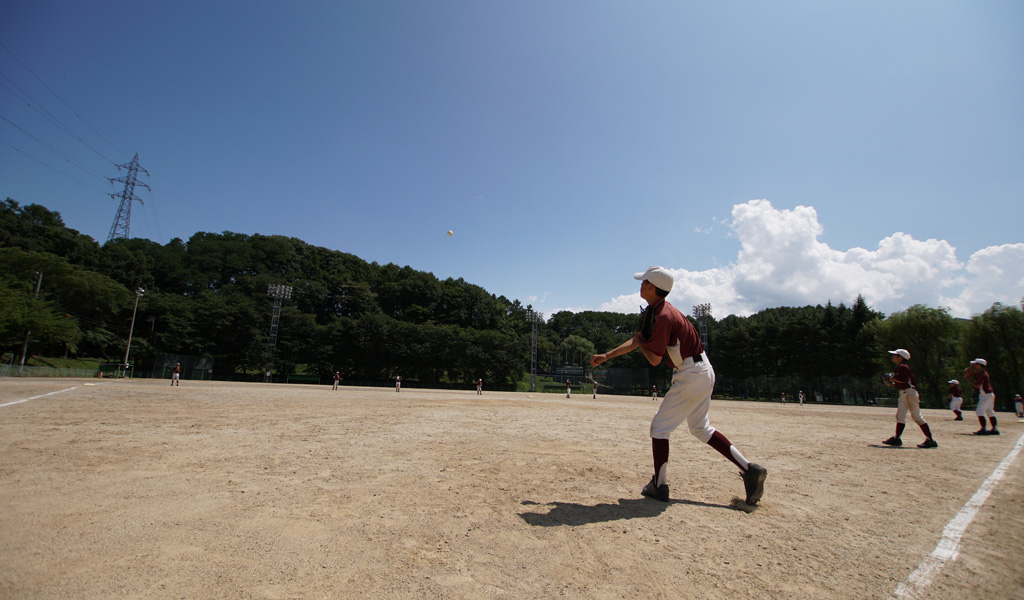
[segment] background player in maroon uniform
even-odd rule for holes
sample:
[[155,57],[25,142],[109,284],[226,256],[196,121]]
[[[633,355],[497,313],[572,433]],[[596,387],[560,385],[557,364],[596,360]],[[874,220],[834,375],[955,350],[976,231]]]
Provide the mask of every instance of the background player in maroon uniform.
[[961,409],[963,401],[961,388],[958,380],[954,379],[948,382],[950,385],[948,398],[950,403],[950,409],[955,413],[956,417],[954,420],[959,421],[963,421]]
[[895,372],[885,377],[886,384],[899,390],[896,431],[894,436],[887,439],[882,443],[892,446],[902,446],[901,436],[905,428],[906,418],[908,413],[919,426],[926,437],[925,441],[917,446],[921,448],[933,448],[938,446],[932,436],[930,428],[924,419],[920,409],[920,400],[916,385],[916,379],[907,362],[910,358],[910,353],[905,349],[889,351],[896,366]]
[[[964,371],[973,387],[978,390],[979,396],[976,414],[982,427],[974,435],[1000,435],[997,425],[997,420],[994,407],[995,397],[989,374],[986,369],[987,361],[981,358],[975,358]],[[986,430],[986,416],[991,424],[991,429]]]

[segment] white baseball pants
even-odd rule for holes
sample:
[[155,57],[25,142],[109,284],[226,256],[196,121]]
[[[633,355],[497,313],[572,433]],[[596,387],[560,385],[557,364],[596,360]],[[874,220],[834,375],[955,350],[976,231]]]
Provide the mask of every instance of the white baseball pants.
[[695,363],[689,358],[683,360],[683,364],[673,372],[672,383],[651,423],[650,434],[653,439],[669,439],[670,434],[682,424],[687,421],[690,433],[703,443],[707,443],[716,430],[710,426],[708,416],[711,397],[715,382],[715,372],[705,354],[702,354],[703,361]]

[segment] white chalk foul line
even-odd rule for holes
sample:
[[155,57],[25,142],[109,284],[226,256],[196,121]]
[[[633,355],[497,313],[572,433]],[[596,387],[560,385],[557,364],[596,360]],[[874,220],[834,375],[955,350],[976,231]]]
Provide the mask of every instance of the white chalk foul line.
[[976,492],[947,525],[944,529],[940,540],[934,551],[896,588],[893,597],[903,600],[913,600],[922,590],[928,586],[946,562],[956,560],[959,554],[960,542],[963,534],[983,505],[994,488],[1003,477],[1011,464],[1024,447],[1024,435],[1022,435],[1008,455],[1004,458]]
[[3,404],[0,404],[0,408],[9,406],[25,402],[32,400],[49,396],[77,389],[77,386],[57,391],[16,401]]

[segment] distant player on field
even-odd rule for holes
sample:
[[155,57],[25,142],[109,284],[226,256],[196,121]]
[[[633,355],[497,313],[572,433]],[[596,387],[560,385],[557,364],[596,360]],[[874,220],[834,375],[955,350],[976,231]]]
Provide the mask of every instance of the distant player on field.
[[[995,396],[991,383],[989,374],[986,369],[987,361],[981,358],[973,359],[963,372],[973,386],[979,393],[979,398],[976,413],[982,428],[973,435],[1000,435],[997,426],[997,420],[994,408]],[[991,425],[991,429],[986,431],[986,415]]]
[[921,448],[934,448],[939,445],[934,441],[930,428],[923,418],[920,408],[920,398],[916,386],[916,378],[907,362],[911,356],[908,350],[902,348],[888,352],[892,355],[892,361],[897,365],[895,372],[888,375],[884,378],[885,384],[891,387],[895,387],[899,392],[897,415],[897,422],[895,435],[882,442],[891,446],[902,446],[901,436],[906,424],[906,417],[909,411],[912,418],[919,426],[926,437],[925,441],[917,446]]
[[338,390],[339,388],[339,384],[342,379],[341,375],[340,377],[340,372],[336,371],[333,376],[333,385],[332,390]]
[[566,384],[566,391],[567,393],[566,398],[570,398],[571,396],[571,382],[567,377]]
[[482,382],[482,378],[478,378],[476,386],[477,391],[477,395],[482,395],[482,388],[483,384]]
[[1022,398],[1021,394],[1017,393],[1014,398],[1015,404],[1016,416],[1019,418],[1024,417],[1024,398]]
[[172,371],[171,386],[180,386],[180,374],[181,370],[180,363],[176,363],[176,364]]
[[401,376],[397,376],[396,379],[396,392],[400,392],[402,379]]
[[962,421],[963,419],[961,409],[963,403],[962,392],[958,380],[954,379],[947,381],[950,385],[948,398],[949,400],[949,408],[953,411],[956,416],[955,421]]
[[640,296],[649,306],[644,310],[638,332],[630,339],[607,353],[594,355],[589,363],[595,367],[610,359],[639,349],[653,366],[664,363],[673,369],[671,383],[650,426],[654,469],[654,475],[641,494],[668,503],[667,467],[670,434],[685,422],[693,436],[712,447],[741,469],[748,505],[754,505],[760,500],[767,471],[764,467],[748,461],[726,437],[709,424],[708,413],[715,380],[715,373],[706,355],[698,333],[690,321],[665,299],[675,283],[672,274],[664,267],[652,266],[644,273],[637,273],[634,278],[641,281]]

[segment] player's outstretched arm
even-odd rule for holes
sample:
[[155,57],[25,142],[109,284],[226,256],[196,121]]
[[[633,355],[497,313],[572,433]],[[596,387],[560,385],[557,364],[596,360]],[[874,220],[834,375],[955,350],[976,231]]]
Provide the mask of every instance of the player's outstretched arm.
[[638,335],[634,336],[614,349],[606,353],[593,355],[590,361],[591,366],[597,366],[612,358],[626,354],[640,347],[640,341]]

